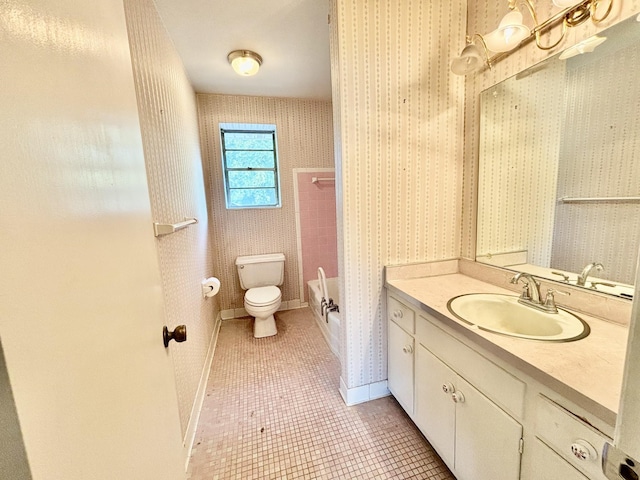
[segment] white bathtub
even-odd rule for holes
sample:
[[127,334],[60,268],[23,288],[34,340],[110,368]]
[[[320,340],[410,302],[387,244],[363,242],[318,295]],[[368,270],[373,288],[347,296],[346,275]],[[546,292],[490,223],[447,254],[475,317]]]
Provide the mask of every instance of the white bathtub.
[[[323,334],[330,348],[335,355],[340,359],[340,324],[341,320],[340,313],[336,312],[329,312],[327,316],[322,315],[321,308],[321,302],[322,296],[320,286],[318,280],[312,280],[307,282],[308,288],[309,305]],[[329,298],[333,299],[334,304],[340,305],[338,282],[338,277],[326,279]]]

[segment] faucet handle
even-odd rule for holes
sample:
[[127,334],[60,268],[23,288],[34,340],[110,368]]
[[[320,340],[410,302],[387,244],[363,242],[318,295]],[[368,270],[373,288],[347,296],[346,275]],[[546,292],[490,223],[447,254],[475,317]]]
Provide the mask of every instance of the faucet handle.
[[559,294],[567,296],[569,296],[572,294],[569,292],[563,291],[551,288],[550,287],[547,291],[547,295],[546,297],[547,299],[551,298],[552,299],[554,298],[554,294]]
[[562,277],[563,277],[563,282],[564,282],[568,283],[570,278],[569,275],[567,275],[564,273],[556,271],[551,271],[551,274],[558,275]]
[[571,293],[550,288],[548,288],[544,304],[544,307],[550,310],[555,310],[557,313],[557,308],[554,295],[556,293],[567,296],[571,296]]

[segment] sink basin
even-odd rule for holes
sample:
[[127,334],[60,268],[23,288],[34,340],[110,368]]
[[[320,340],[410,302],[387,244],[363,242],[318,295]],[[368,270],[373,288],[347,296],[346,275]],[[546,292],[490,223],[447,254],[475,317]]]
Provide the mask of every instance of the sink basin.
[[510,336],[534,340],[564,342],[579,340],[589,335],[590,331],[588,324],[574,314],[559,308],[557,314],[544,312],[518,303],[518,297],[509,295],[497,294],[467,294],[452,298],[447,305],[450,312],[459,319],[466,323],[476,325],[479,329]]

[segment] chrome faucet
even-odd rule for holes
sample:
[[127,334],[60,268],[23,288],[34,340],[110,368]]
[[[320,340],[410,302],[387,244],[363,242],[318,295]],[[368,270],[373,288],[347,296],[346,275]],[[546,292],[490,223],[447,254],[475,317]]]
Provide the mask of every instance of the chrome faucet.
[[594,262],[589,264],[585,266],[581,274],[577,278],[577,286],[585,286],[588,277],[592,269],[594,268],[598,271],[604,270],[603,264]]
[[520,272],[510,279],[510,283],[517,284],[522,278],[524,284],[523,291],[518,300],[519,303],[548,313],[557,314],[558,310],[557,306],[555,303],[554,293],[559,293],[563,295],[570,295],[570,292],[564,292],[553,289],[548,289],[545,299],[542,299],[540,291],[540,283],[531,274]]
[[540,284],[530,273],[518,272],[509,282],[516,285],[522,278],[524,282],[523,291],[518,302],[529,305],[530,304],[541,305]]

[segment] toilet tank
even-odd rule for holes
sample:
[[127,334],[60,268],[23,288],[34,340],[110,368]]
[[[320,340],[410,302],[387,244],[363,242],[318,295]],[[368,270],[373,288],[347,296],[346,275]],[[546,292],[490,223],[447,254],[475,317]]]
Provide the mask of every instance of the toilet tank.
[[236,264],[241,285],[244,290],[265,286],[277,286],[282,285],[284,278],[284,266],[285,256],[280,252],[275,254],[269,254],[237,257]]

